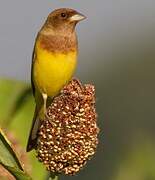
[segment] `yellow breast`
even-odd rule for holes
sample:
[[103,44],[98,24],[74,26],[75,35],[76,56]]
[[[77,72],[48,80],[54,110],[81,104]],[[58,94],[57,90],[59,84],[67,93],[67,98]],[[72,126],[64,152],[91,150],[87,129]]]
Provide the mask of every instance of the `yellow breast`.
[[76,66],[77,52],[68,52],[67,54],[63,53],[53,53],[41,48],[40,46],[37,46],[35,50],[35,57],[33,69],[33,77],[35,86],[40,92],[41,93],[45,93],[49,96],[51,97],[54,96],[59,93],[62,88],[71,78],[74,72]]

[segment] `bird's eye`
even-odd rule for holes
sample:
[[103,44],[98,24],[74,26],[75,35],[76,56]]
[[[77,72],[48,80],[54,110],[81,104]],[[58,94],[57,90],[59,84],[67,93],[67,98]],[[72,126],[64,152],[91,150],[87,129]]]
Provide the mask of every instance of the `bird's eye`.
[[61,17],[63,18],[66,18],[67,16],[67,14],[65,13],[61,13]]

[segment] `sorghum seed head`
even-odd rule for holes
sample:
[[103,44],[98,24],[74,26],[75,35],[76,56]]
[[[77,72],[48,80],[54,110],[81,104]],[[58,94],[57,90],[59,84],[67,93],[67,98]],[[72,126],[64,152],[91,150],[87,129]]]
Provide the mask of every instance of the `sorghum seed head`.
[[68,83],[69,84],[64,87],[59,96],[55,97],[53,101],[47,110],[48,117],[43,120],[40,128],[38,133],[37,156],[39,161],[43,162],[47,169],[47,170],[58,173],[63,173],[71,175],[75,174],[77,172],[86,164],[87,160],[91,158],[95,152],[98,141],[97,137],[99,130],[96,123],[96,119],[97,117],[95,109],[95,89],[93,85],[86,85],[82,86],[78,80],[74,79]]

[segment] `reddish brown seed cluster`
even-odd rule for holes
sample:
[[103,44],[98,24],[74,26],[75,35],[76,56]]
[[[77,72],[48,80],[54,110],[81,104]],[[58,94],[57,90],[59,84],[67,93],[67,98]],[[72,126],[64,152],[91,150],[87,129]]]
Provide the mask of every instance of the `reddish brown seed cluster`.
[[82,86],[78,80],[74,79],[68,84],[64,87],[59,96],[55,98],[50,106],[49,106],[47,111],[48,117],[43,121],[39,131],[37,154],[38,159],[45,164],[47,170],[54,172],[67,174],[72,175],[79,171],[86,163],[86,161],[92,157],[95,152],[98,141],[97,137],[99,130],[96,123],[96,117],[97,117],[94,105],[95,105],[95,91],[94,86],[90,85],[86,85]]

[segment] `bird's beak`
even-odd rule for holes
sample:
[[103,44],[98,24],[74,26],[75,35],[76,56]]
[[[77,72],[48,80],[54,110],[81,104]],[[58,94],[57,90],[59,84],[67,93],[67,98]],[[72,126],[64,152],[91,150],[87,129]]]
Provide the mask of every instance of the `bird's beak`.
[[78,13],[74,14],[73,16],[71,16],[69,20],[71,21],[69,22],[78,22],[83,20],[86,19],[86,16],[85,16],[80,13]]

